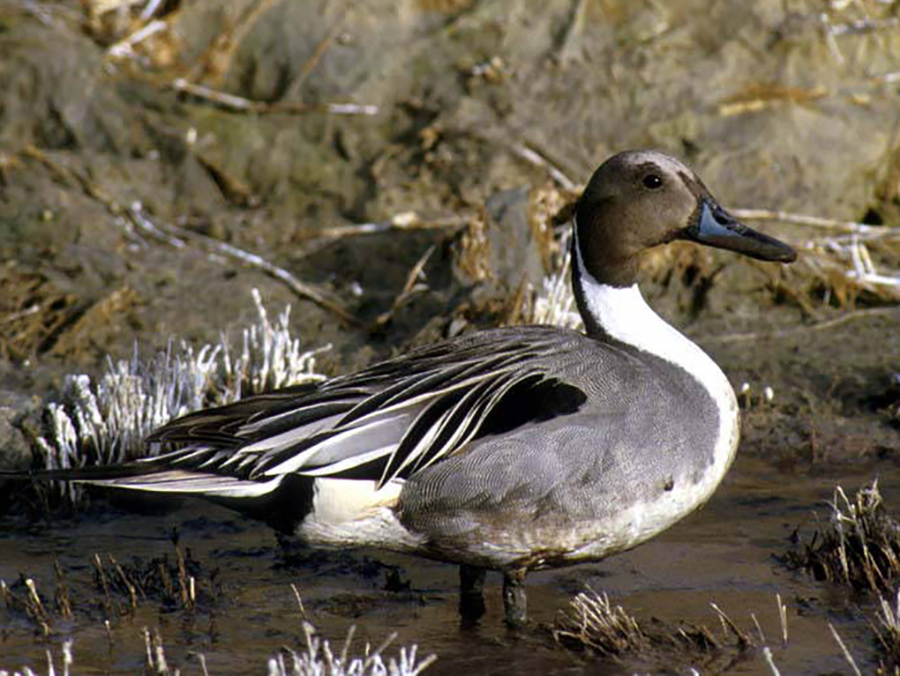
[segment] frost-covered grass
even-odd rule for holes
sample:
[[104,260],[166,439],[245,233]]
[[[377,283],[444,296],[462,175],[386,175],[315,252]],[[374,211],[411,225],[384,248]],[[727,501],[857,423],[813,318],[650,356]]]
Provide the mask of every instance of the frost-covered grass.
[[[268,658],[265,665],[266,673],[270,676],[415,676],[421,673],[437,659],[433,654],[423,659],[418,658],[416,644],[408,648],[401,647],[397,656],[385,658],[383,654],[397,636],[392,635],[378,647],[373,649],[369,643],[364,644],[361,655],[351,655],[350,650],[354,631],[352,626],[339,654],[333,651],[328,641],[317,637],[314,625],[304,621],[303,627],[306,638],[306,649],[298,651],[288,648]],[[26,665],[9,671],[0,664],[0,676],[37,676],[42,673],[52,676],[75,676],[80,673],[76,665],[74,641],[70,639],[63,642],[58,660],[48,648],[46,652],[46,671],[42,672]],[[145,672],[165,676],[177,676],[182,673],[182,669],[169,664],[165,649],[158,634],[144,627],[145,651]],[[199,668],[189,670],[210,676],[203,653],[194,653]]]
[[[36,440],[47,469],[72,468],[121,462],[153,454],[159,450],[145,446],[144,439],[154,429],[172,419],[201,408],[229,403],[246,396],[289,385],[323,380],[324,376],[315,372],[315,357],[320,350],[304,350],[290,329],[290,305],[271,322],[258,291],[253,289],[253,299],[258,315],[256,323],[244,329],[239,349],[234,348],[226,335],[222,335],[218,343],[195,347],[184,341],[171,341],[165,351],[148,360],[142,360],[137,347],[131,359],[108,363],[105,372],[97,381],[82,373],[65,377],[60,401],[48,405],[46,412],[46,432]],[[76,502],[83,491],[77,483],[56,483],[53,490],[66,500]]]
[[579,330],[583,329],[583,322],[577,310],[570,280],[571,256],[569,245],[571,233],[567,228],[560,242],[561,262],[558,268],[551,274],[544,278],[542,288],[537,294],[534,301],[529,321],[539,324],[547,324]]
[[430,655],[420,662],[417,657],[417,645],[410,648],[401,648],[397,659],[389,658],[386,664],[381,655],[396,637],[396,633],[392,635],[376,649],[372,650],[369,644],[365,644],[362,657],[351,657],[349,653],[354,631],[353,626],[349,631],[340,653],[335,655],[328,642],[315,636],[315,627],[307,621],[303,623],[307,646],[305,651],[297,652],[290,649],[268,660],[268,676],[309,676],[313,675],[332,676],[413,676],[420,673],[437,659],[435,655]]

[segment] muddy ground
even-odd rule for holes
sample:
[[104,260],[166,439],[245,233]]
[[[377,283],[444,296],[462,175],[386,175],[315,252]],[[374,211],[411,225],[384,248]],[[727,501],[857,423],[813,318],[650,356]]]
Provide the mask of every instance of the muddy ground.
[[[900,30],[897,2],[634,2],[623,0],[546,0],[542,3],[433,0],[358,3],[246,1],[164,2],[155,10],[159,25],[140,17],[144,4],[104,11],[115,3],[7,2],[0,10],[0,459],[6,468],[31,465],[30,434],[41,427],[41,407],[56,397],[65,373],[100,373],[106,360],[158,351],[174,336],[201,343],[247,324],[254,316],[250,290],[257,287],[269,308],[292,304],[295,331],[310,348],[331,343],[318,368],[340,374],[417,344],[478,327],[513,321],[553,265],[549,235],[532,228],[546,190],[565,203],[609,153],[632,147],[657,147],[684,158],[728,207],[778,210],[872,225],[860,235],[884,284],[854,278],[850,230],[771,221],[752,223],[798,246],[802,258],[790,269],[747,263],[731,255],[682,249],[653,259],[644,289],[652,304],[711,353],[738,388],[747,382],[742,453],[769,468],[774,486],[786,476],[839,478],[846,467],[889,475],[900,447],[900,296],[889,281],[900,267],[900,142],[897,137]],[[251,252],[308,285],[307,293],[229,255],[223,243]],[[432,246],[417,292],[397,304],[414,267]],[[135,32],[152,25],[156,32],[138,41]],[[486,226],[487,253],[475,251]]]

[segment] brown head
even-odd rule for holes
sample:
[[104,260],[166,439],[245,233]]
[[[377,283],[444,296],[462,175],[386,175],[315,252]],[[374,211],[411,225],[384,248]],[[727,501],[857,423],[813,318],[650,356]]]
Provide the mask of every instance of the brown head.
[[795,260],[796,254],[791,247],[773,238],[753,230],[734,219],[719,205],[699,178],[677,159],[656,151],[639,150],[622,152],[610,158],[597,169],[576,206],[576,236],[573,243],[573,255],[581,257],[585,270],[599,283],[619,287],[636,284],[641,253],[648,249],[680,238],[738,252],[760,260],[787,262]]

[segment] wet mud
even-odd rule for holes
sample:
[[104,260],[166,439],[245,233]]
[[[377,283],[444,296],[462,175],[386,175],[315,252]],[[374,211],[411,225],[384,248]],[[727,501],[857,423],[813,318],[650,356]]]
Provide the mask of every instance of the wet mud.
[[[20,574],[32,578],[48,609],[48,637],[31,617],[8,604],[0,610],[4,631],[0,644],[1,666],[43,668],[45,649],[57,650],[63,637],[73,637],[76,666],[115,673],[138,672],[144,664],[143,627],[159,627],[169,665],[194,674],[201,670],[192,653],[203,653],[210,673],[243,673],[261,670],[267,657],[285,646],[303,647],[302,620],[311,620],[323,635],[339,646],[351,624],[357,627],[357,641],[378,644],[394,630],[401,645],[413,644],[440,657],[427,673],[541,674],[546,673],[685,673],[693,666],[702,672],[769,673],[761,648],[768,645],[782,674],[845,672],[849,668],[827,625],[832,622],[865,674],[878,665],[870,624],[877,622],[874,596],[820,581],[781,562],[787,553],[800,551],[829,519],[834,484],[863,485],[878,470],[886,504],[897,504],[900,473],[893,464],[869,464],[799,473],[787,471],[774,483],[770,464],[744,455],[708,506],[651,542],[601,563],[531,574],[527,580],[531,621],[527,629],[517,632],[504,628],[500,576],[488,575],[485,593],[487,614],[475,625],[461,623],[458,613],[457,570],[453,566],[374,551],[332,552],[306,549],[294,543],[279,544],[267,527],[195,500],[164,513],[138,514],[111,506],[24,529],[12,519],[2,523],[0,577],[21,597]],[[562,648],[550,636],[558,613],[585,587],[606,593],[644,625],[696,631],[704,626],[719,647],[712,651],[654,651],[612,660]],[[177,561],[171,531],[178,529],[178,546],[197,582],[196,601],[187,604],[179,599]],[[55,561],[62,569],[73,615],[65,620],[54,607]],[[731,631],[724,630],[712,602],[755,641],[755,647],[742,650]],[[110,553],[142,591],[135,606],[109,562]],[[776,593],[787,608],[788,642],[783,642]],[[95,554],[103,560],[110,592],[98,580]],[[156,571],[164,561],[169,567],[169,592]],[[290,585],[295,585],[304,604],[302,613]]]

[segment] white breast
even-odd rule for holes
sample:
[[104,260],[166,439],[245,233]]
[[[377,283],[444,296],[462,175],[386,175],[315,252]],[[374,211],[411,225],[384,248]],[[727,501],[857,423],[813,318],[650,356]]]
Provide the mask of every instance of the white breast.
[[648,504],[636,504],[617,515],[616,524],[606,524],[607,535],[573,553],[573,559],[591,558],[601,552],[631,547],[652,537],[708,500],[732,464],[739,440],[739,414],[735,394],[727,378],[715,362],[696,345],[656,314],[645,301],[637,285],[621,288],[599,283],[586,269],[576,240],[575,252],[581,287],[587,308],[597,323],[610,337],[674,364],[690,374],[709,394],[717,406],[719,423],[714,448],[714,461],[699,482],[664,493],[658,500]]

